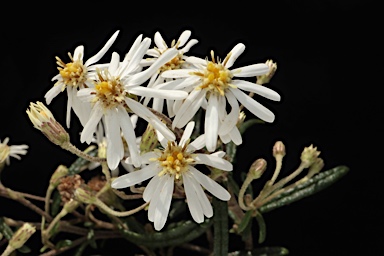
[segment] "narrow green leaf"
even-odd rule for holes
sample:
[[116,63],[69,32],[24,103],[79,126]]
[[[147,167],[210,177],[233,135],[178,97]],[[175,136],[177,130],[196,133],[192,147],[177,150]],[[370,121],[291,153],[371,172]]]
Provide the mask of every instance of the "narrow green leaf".
[[238,227],[238,233],[242,233],[246,228],[250,222],[250,221],[252,218],[252,214],[253,210],[250,210],[246,212],[243,219],[241,221]]
[[240,133],[243,134],[247,129],[256,124],[261,124],[265,123],[265,122],[259,119],[250,119],[246,121],[242,123],[242,124],[239,128]]
[[61,206],[61,196],[58,190],[55,190],[53,193],[52,198],[52,202],[50,210],[51,212],[51,214],[54,218],[57,215],[60,210]]
[[[83,158],[79,157],[74,161],[68,169],[68,175],[72,175],[77,174],[84,170],[88,166],[89,162],[89,161]],[[96,156],[97,154],[97,149],[94,149],[87,153],[91,156]]]
[[171,228],[162,231],[151,233],[141,234],[143,233],[137,233],[130,230],[126,230],[121,228],[121,226],[119,230],[122,234],[125,239],[134,243],[145,246],[149,248],[162,248],[170,246],[175,246],[184,243],[189,242],[194,239],[202,235],[214,222],[210,219],[206,219],[203,223],[199,224],[193,221],[189,220],[180,222]]
[[309,180],[293,188],[286,191],[272,200],[268,203],[260,207],[259,211],[263,213],[268,212],[275,209],[289,204],[314,194],[328,187],[340,179],[349,172],[349,168],[345,166],[338,166],[331,169],[320,173],[316,175]]
[[4,222],[4,218],[2,217],[0,217],[0,231],[8,241],[9,240],[12,238],[13,234],[13,232],[11,228]]
[[258,211],[255,217],[257,221],[259,229],[259,233],[258,242],[260,244],[264,242],[266,237],[266,225],[263,217],[261,213],[259,212]]
[[31,250],[28,246],[24,245],[16,250],[20,251],[19,252],[24,254],[32,252],[31,251]]
[[289,253],[288,249],[287,249],[283,247],[275,246],[272,246],[268,247],[263,247],[254,249],[251,251],[238,251],[229,253],[228,256],[279,256],[288,255]]
[[214,197],[212,201],[214,212],[213,220],[214,222],[214,236],[213,255],[228,255],[228,242],[229,238],[228,221],[228,207],[227,202],[218,199]]

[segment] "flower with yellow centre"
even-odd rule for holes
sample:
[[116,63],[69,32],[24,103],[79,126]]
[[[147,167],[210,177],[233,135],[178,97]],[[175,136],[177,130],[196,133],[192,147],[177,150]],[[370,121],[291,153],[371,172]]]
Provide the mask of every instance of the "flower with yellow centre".
[[70,125],[71,111],[72,108],[82,124],[84,125],[84,121],[89,115],[90,109],[89,105],[78,100],[76,96],[78,89],[89,87],[92,83],[93,74],[98,64],[94,64],[101,59],[109,49],[117,38],[119,31],[116,31],[98,53],[84,62],[84,46],[82,45],[75,48],[74,54],[68,53],[71,62],[66,63],[58,57],[56,57],[59,73],[51,79],[52,81],[56,81],[53,87],[45,94],[46,104],[50,104],[51,102],[60,92],[67,91],[67,109],[66,124],[69,129]]
[[21,145],[8,145],[9,139],[9,137],[6,137],[3,141],[2,143],[0,139],[0,171],[4,164],[9,165],[10,163],[10,156],[19,160],[21,159],[20,155],[24,155],[27,153],[28,145],[23,144]]
[[[223,61],[215,60],[213,51],[211,51],[211,61],[195,57],[190,57],[185,60],[194,65],[194,68],[165,71],[160,75],[166,79],[176,79],[171,82],[175,88],[189,92],[189,96],[183,101],[176,102],[173,106],[173,110],[176,114],[173,120],[173,127],[182,128],[192,119],[201,106],[206,110],[205,114],[204,129],[206,144],[207,149],[212,152],[216,149],[218,136],[224,144],[232,141],[237,145],[242,144],[242,137],[236,125],[238,121],[240,113],[239,102],[253,114],[266,122],[273,122],[275,117],[272,112],[255,100],[243,92],[244,91],[257,94],[271,100],[280,101],[280,95],[274,91],[261,85],[237,78],[256,77],[267,73],[270,69],[267,64],[255,64],[233,69],[231,68],[237,58],[242,54],[245,49],[245,45],[239,42],[230,52]],[[165,85],[163,83],[157,86],[160,87]],[[227,114],[227,109],[231,110]]]
[[[222,150],[211,154],[197,153],[196,151],[204,148],[204,134],[200,136],[190,143],[190,137],[194,128],[195,122],[189,122],[186,127],[179,142],[168,140],[159,134],[158,137],[163,149],[159,149],[140,155],[141,161],[145,166],[139,170],[121,176],[113,180],[111,184],[113,188],[119,189],[132,186],[139,183],[150,179],[143,193],[143,198],[146,202],[150,202],[148,210],[148,219],[153,222],[156,230],[161,230],[165,225],[169,211],[174,189],[174,182],[182,183],[186,196],[187,204],[192,217],[198,224],[204,222],[204,216],[209,218],[213,216],[213,211],[212,206],[203,188],[204,188],[211,194],[221,200],[227,201],[231,198],[229,192],[216,182],[198,170],[195,165],[207,165],[225,171],[232,171],[233,167],[232,164],[223,158],[225,154]],[[132,164],[133,158],[128,157],[127,162]]]
[[[80,139],[81,142],[91,143],[98,125],[102,123],[105,133],[107,149],[107,162],[110,169],[115,170],[125,155],[123,139],[127,143],[129,154],[134,159],[134,166],[138,168],[141,164],[138,157],[139,151],[136,141],[136,137],[132,123],[129,114],[135,114],[145,120],[166,137],[169,139],[175,139],[174,135],[168,127],[153,113],[145,106],[140,103],[136,100],[137,95],[149,95],[160,98],[167,99],[184,99],[188,94],[185,92],[174,90],[162,90],[144,87],[140,85],[151,77],[153,73],[157,71],[159,67],[163,65],[173,58],[177,55],[177,50],[171,50],[164,54],[155,62],[145,70],[138,72],[140,61],[151,43],[149,37],[142,40],[140,35],[133,46],[135,53],[130,55],[120,62],[120,55],[113,51],[110,63],[104,68],[97,69],[96,80],[94,84],[87,88],[83,88],[78,91],[77,96],[80,100],[89,103],[92,108],[91,112],[85,123]],[[133,52],[132,47],[129,53]]]
[[[154,40],[155,46],[148,50],[146,54],[150,57],[143,60],[140,64],[144,66],[152,64],[154,62],[163,54],[169,49],[176,49],[178,52],[176,56],[159,68],[158,72],[154,73],[149,82],[147,87],[152,88],[156,88],[158,84],[161,84],[168,81],[173,79],[164,79],[164,77],[160,76],[161,73],[168,70],[172,70],[188,68],[191,64],[186,61],[186,54],[190,49],[193,46],[199,42],[195,39],[190,39],[191,35],[191,30],[184,30],[181,34],[177,41],[175,40],[172,41],[170,46],[167,45],[160,32],[156,32],[154,36]],[[152,103],[151,107],[159,112],[163,112],[164,104],[164,100],[162,99],[146,96],[142,97],[144,98],[143,104],[147,106],[152,98]],[[173,106],[174,100],[166,100],[167,111],[169,118],[174,116]],[[162,89],[174,89],[171,83]]]

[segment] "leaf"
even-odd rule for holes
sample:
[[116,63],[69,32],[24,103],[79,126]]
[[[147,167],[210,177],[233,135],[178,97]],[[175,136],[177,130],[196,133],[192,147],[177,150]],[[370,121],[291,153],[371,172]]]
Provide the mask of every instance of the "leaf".
[[256,124],[261,124],[265,123],[265,122],[259,119],[250,119],[246,121],[242,123],[242,124],[239,128],[240,133],[243,134],[247,129]]
[[250,251],[238,251],[229,253],[228,256],[277,256],[288,255],[289,253],[288,249],[278,246],[271,246],[267,247],[257,248]]
[[51,212],[51,214],[54,218],[57,215],[60,210],[61,204],[61,196],[58,190],[55,190],[52,197]]
[[261,213],[259,212],[258,211],[255,217],[257,221],[259,228],[259,232],[258,243],[260,244],[264,242],[266,237],[266,225],[263,217]]
[[246,228],[250,222],[250,221],[252,218],[253,210],[250,210],[245,213],[244,217],[240,223],[238,227],[238,233],[242,233]]
[[228,255],[228,241],[229,237],[228,222],[228,206],[226,201],[222,201],[214,197],[212,201],[213,205],[214,213],[213,219],[214,223],[213,225],[214,231],[214,236],[213,255]]
[[260,212],[264,213],[289,204],[314,194],[328,187],[340,179],[349,172],[349,168],[342,165],[320,173],[316,175],[307,181],[301,184],[286,191],[269,202],[259,208]]

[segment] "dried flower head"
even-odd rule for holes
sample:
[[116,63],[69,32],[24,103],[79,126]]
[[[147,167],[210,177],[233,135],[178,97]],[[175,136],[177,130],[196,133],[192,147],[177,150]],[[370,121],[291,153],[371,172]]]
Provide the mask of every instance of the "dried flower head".
[[70,175],[63,177],[60,179],[60,183],[57,188],[61,196],[61,198],[63,202],[67,202],[71,200],[74,196],[74,194],[75,190],[83,184],[84,184],[84,181],[80,175],[76,174],[74,175]]
[[269,72],[265,74],[258,76],[257,77],[257,84],[263,85],[261,84],[269,83],[272,78],[274,75],[277,69],[277,64],[271,60],[267,60],[265,64],[268,65],[269,69]]
[[317,151],[317,147],[313,147],[312,143],[309,147],[305,147],[301,155],[301,160],[304,165],[305,168],[307,168],[311,166],[316,160],[320,153],[320,151]]
[[14,233],[12,237],[9,241],[9,245],[13,248],[16,249],[21,248],[30,237],[35,233],[36,229],[36,227],[27,222],[26,222]]

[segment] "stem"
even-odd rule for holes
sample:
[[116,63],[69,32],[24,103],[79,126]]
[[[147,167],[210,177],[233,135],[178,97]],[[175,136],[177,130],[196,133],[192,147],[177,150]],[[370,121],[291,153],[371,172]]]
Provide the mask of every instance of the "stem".
[[48,220],[50,221],[53,218],[48,214],[46,213],[41,209],[30,201],[25,198],[24,198],[23,194],[17,191],[15,191],[5,187],[0,183],[0,196],[6,197],[7,198],[12,199],[18,202],[37,213],[42,216],[43,216]]
[[14,248],[8,244],[6,248],[1,255],[2,256],[8,256],[12,254],[15,249],[16,248]]
[[105,158],[95,157],[88,154],[80,150],[75,146],[69,142],[62,144],[61,147],[66,150],[67,150],[72,153],[78,156],[91,162],[99,162],[101,163],[106,161],[106,159]]
[[123,217],[131,215],[145,208],[149,203],[150,202],[147,202],[136,208],[131,210],[122,212],[116,211],[110,208],[103,202],[100,199],[96,198],[96,200],[94,204],[97,206],[102,210],[111,215],[118,217]]
[[245,205],[244,202],[244,195],[246,190],[249,185],[253,180],[253,179],[252,175],[247,175],[246,178],[243,183],[239,191],[238,202],[239,200],[239,206],[245,211],[247,211],[252,209],[254,208]]

